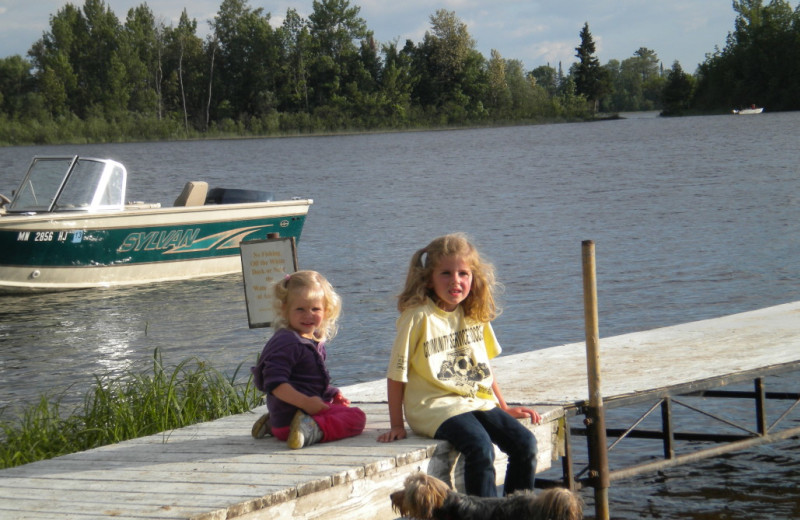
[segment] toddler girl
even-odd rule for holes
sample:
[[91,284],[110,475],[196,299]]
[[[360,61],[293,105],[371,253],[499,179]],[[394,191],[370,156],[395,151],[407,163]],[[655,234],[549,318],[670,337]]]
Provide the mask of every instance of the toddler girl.
[[391,430],[380,435],[378,441],[388,442],[407,437],[402,414],[415,433],[449,441],[465,458],[464,478],[467,495],[497,496],[493,443],[509,456],[504,488],[506,495],[521,489],[533,489],[536,466],[537,444],[534,435],[516,419],[528,417],[535,424],[542,420],[537,411],[522,407],[510,408],[504,400],[492,372],[489,360],[502,352],[489,322],[499,314],[494,298],[495,282],[493,266],[484,260],[463,234],[453,234],[438,238],[413,255],[404,288],[398,300],[397,334],[392,350],[388,372],[388,396]]
[[257,365],[251,369],[256,387],[266,393],[269,413],[256,420],[251,433],[257,439],[271,434],[280,440],[286,440],[290,448],[297,449],[319,442],[328,442],[360,434],[365,427],[366,417],[360,408],[351,407],[336,387],[330,385],[330,377],[325,363],[326,357],[325,341],[331,339],[337,331],[337,321],[341,308],[341,299],[326,279],[316,271],[298,271],[277,283],[274,289],[278,319],[274,322],[275,332],[264,347]]

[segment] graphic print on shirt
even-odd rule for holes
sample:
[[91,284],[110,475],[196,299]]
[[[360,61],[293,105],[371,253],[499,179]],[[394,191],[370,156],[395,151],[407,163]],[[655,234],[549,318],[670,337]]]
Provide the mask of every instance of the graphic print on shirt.
[[436,378],[441,381],[458,390],[460,394],[473,397],[479,393],[491,395],[491,390],[482,382],[491,376],[488,363],[476,361],[471,344],[483,342],[483,327],[478,325],[443,336],[433,338],[425,342],[425,356],[429,358],[443,358],[436,373]]

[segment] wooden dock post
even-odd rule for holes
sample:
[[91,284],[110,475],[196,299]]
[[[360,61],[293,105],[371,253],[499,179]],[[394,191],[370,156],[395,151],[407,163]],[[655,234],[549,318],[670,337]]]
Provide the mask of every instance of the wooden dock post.
[[595,514],[597,520],[608,520],[610,516],[608,499],[609,475],[606,429],[602,394],[599,345],[599,331],[596,287],[594,242],[586,239],[582,244],[582,256],[587,369],[589,396],[589,407],[585,420],[588,435],[591,479],[593,483],[595,500]]

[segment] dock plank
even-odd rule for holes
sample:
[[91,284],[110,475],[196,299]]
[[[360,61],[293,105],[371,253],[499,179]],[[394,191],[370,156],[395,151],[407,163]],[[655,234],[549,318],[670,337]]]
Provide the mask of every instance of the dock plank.
[[[320,520],[394,518],[387,495],[399,487],[407,474],[420,470],[454,479],[453,467],[456,456],[446,443],[411,434],[408,439],[389,444],[377,443],[377,435],[389,427],[385,379],[343,388],[345,395],[367,412],[368,425],[361,436],[293,451],[275,439],[252,439],[249,427],[264,409],[83,452],[0,471],[0,519],[99,519],[103,518],[216,520],[220,519],[259,520],[277,518],[304,518]],[[800,363],[800,301],[751,312],[600,339],[603,395],[612,399],[745,372]],[[532,428],[540,442],[540,469],[547,468],[558,449],[554,422],[564,414],[564,408],[587,400],[586,353],[582,342],[496,358],[493,365],[507,402],[534,406],[545,415],[545,424]]]
[[[600,348],[603,396],[615,398],[781,365],[800,362],[800,301],[749,312],[601,339]],[[525,360],[532,367],[558,367],[548,371],[548,384],[543,386],[537,378],[526,377],[510,357],[497,359],[498,371],[502,370],[501,388],[510,400],[537,403],[554,403],[579,402],[588,399],[585,343],[577,343],[525,354]]]

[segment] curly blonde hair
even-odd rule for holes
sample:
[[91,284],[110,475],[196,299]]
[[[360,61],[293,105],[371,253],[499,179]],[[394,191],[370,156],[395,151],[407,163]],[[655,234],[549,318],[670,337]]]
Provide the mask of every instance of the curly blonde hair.
[[340,297],[325,277],[316,271],[306,270],[287,275],[274,285],[276,319],[273,323],[273,329],[288,328],[288,310],[287,306],[290,295],[299,293],[310,299],[320,298],[324,305],[324,317],[319,329],[314,332],[315,338],[319,341],[332,339],[338,331],[338,325],[337,321],[341,313],[342,302]]
[[473,280],[468,296],[461,304],[466,317],[481,322],[488,322],[500,315],[501,310],[495,299],[495,294],[499,288],[495,275],[495,268],[491,263],[484,259],[463,233],[455,233],[436,238],[425,247],[415,252],[411,260],[404,288],[398,298],[398,310],[402,312],[409,308],[423,304],[428,296],[436,302],[437,298],[432,288],[432,275],[435,268],[443,258],[451,256],[461,257],[468,263],[472,271]]

